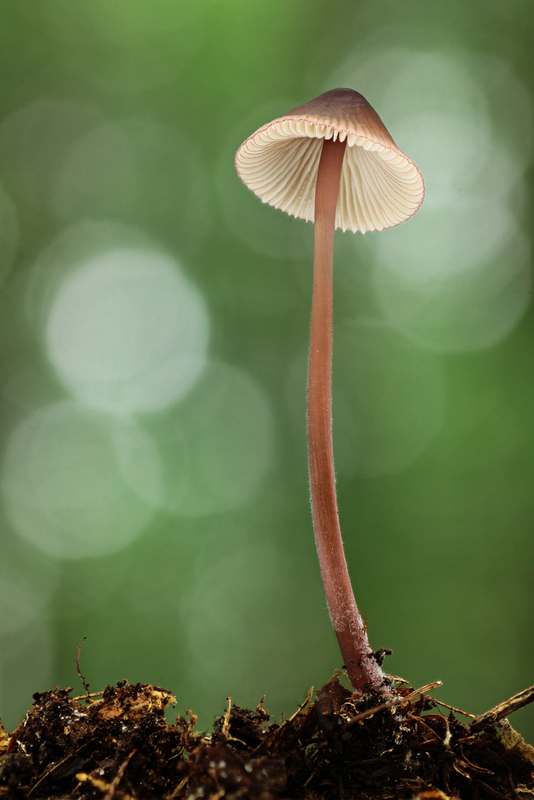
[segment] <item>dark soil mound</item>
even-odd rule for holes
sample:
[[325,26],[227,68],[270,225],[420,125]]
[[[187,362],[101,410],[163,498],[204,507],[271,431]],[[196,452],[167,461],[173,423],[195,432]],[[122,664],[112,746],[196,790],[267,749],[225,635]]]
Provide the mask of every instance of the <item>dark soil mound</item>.
[[212,735],[195,732],[195,715],[171,725],[165,719],[165,708],[176,699],[163,689],[124,681],[98,695],[71,698],[71,689],[61,689],[34,695],[35,705],[12,736],[5,735],[0,748],[0,798],[93,798],[126,800],[152,798],[189,798],[193,800],[274,800],[278,798],[327,798],[331,800],[358,798],[444,800],[449,796],[477,800],[500,798],[534,800],[533,751],[505,720],[494,722],[495,715],[476,720],[436,701],[424,693],[427,687],[416,692],[405,686],[397,686],[389,699],[374,692],[356,700],[337,674],[320,690],[312,703],[312,692],[293,716],[280,724],[272,723],[262,703],[253,711],[229,704],[226,713],[216,720]]

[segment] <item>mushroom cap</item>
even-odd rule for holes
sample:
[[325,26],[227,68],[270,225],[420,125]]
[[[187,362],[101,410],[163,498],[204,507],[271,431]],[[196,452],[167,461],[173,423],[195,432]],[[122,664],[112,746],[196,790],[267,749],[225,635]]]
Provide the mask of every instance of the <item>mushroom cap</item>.
[[361,94],[351,89],[342,88],[329,91],[261,127],[241,145],[236,154],[235,163],[239,177],[262,201],[307,221],[314,221],[315,188],[323,138],[347,142],[342,171],[336,217],[336,227],[363,232],[385,229],[405,221],[417,211],[424,198],[424,184],[422,176],[415,164],[398,148],[376,112]]

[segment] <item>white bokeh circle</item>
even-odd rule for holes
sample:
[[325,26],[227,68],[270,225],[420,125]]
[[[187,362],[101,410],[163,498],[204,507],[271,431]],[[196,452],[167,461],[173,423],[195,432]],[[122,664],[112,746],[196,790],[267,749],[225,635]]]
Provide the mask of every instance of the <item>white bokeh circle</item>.
[[60,284],[49,307],[45,333],[45,344],[49,358],[63,384],[75,397],[88,406],[116,413],[131,413],[161,410],[176,402],[189,391],[205,367],[208,339],[209,321],[203,298],[172,258],[157,251],[133,248],[117,248],[101,254],[78,266]]
[[[150,437],[132,422],[84,409],[71,401],[64,401],[40,409],[20,423],[13,431],[8,441],[2,466],[1,487],[8,518],[18,534],[38,548],[55,557],[73,559],[105,556],[123,549],[138,537],[151,519],[161,485],[160,464],[156,448]],[[137,474],[124,469],[135,451]]]

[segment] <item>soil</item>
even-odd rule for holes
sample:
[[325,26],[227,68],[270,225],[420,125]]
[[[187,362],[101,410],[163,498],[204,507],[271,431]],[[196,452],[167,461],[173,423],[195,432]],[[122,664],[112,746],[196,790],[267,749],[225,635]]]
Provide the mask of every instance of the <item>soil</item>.
[[70,688],[35,694],[33,707],[13,734],[4,734],[0,744],[0,798],[84,798],[130,800],[185,798],[192,800],[288,800],[295,797],[311,800],[412,800],[445,800],[449,797],[470,800],[534,800],[534,751],[504,719],[496,721],[496,712],[476,718],[437,701],[427,693],[437,684],[416,691],[396,680],[391,696],[372,692],[355,699],[339,672],[313,697],[312,691],[291,718],[273,723],[262,702],[252,711],[230,703],[215,723],[212,734],[197,732],[193,712],[171,724],[166,721],[165,709],[177,702],[170,692],[154,686],[121,682],[99,694],[74,697]]

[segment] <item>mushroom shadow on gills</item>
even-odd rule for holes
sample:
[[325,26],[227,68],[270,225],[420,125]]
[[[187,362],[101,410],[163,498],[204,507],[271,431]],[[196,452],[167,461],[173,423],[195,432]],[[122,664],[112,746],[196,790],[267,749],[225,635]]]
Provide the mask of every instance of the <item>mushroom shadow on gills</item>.
[[236,152],[235,165],[240,178],[260,199],[295,216],[315,223],[314,269],[308,383],[308,451],[312,512],[317,551],[330,615],[350,681],[356,692],[362,693],[369,684],[388,693],[389,685],[368,641],[367,632],[355,601],[346,563],[338,518],[333,457],[331,400],[333,240],[335,228],[356,232],[379,231],[405,221],[417,211],[424,198],[424,183],[418,168],[396,145],[378,115],[362,95],[351,89],[342,88],[329,91],[265,125],[249,137]]

